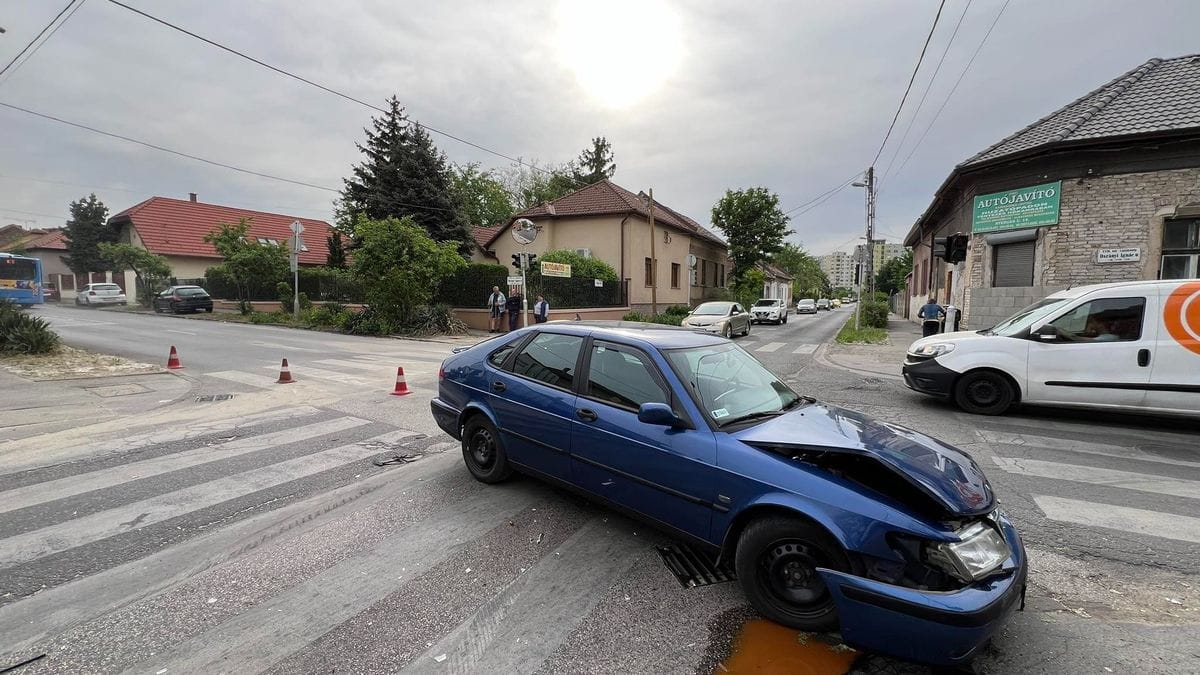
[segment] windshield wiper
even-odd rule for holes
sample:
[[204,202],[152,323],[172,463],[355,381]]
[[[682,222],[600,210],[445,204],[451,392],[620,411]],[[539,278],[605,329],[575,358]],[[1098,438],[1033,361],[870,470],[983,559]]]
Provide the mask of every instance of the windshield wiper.
[[770,411],[760,411],[749,413],[717,423],[718,428],[723,428],[729,425],[750,420],[780,416],[784,414],[784,410],[774,410]]

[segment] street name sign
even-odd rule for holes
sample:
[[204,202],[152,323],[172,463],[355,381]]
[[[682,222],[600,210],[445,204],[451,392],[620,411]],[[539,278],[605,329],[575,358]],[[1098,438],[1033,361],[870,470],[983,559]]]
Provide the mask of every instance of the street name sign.
[[1099,249],[1097,252],[1097,263],[1109,263],[1132,262],[1140,261],[1140,247],[1132,247],[1130,248],[1121,248]]

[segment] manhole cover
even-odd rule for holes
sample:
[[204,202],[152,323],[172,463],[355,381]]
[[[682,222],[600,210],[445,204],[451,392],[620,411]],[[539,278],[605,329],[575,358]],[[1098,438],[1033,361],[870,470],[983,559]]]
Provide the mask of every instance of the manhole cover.
[[724,564],[719,566],[715,565],[712,557],[685,544],[673,544],[666,546],[657,546],[656,548],[668,570],[674,575],[684,588],[690,588],[732,581],[736,579],[735,573]]
[[150,390],[138,384],[123,384],[119,385],[111,385],[85,388],[89,392],[102,397],[113,397],[131,395],[149,392]]
[[214,395],[203,395],[196,397],[196,402],[210,402],[230,400],[230,399],[234,398],[234,394],[216,394]]

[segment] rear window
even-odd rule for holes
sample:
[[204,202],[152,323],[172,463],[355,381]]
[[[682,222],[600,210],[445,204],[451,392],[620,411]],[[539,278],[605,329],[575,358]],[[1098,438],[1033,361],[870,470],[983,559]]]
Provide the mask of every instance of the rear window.
[[198,287],[193,287],[191,288],[183,288],[177,289],[176,293],[181,296],[208,296],[207,292],[203,289]]
[[92,284],[92,290],[104,290],[109,291],[113,290],[120,291],[120,287],[115,284]]

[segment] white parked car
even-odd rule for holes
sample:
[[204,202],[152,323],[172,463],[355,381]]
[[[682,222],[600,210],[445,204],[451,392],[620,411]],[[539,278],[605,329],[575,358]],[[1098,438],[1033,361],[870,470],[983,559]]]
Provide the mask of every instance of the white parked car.
[[757,300],[751,309],[751,321],[757,323],[771,322],[777,324],[786,324],[788,319],[789,309],[787,303],[780,299],[764,299]]
[[1055,293],[1033,304],[989,329],[941,334],[919,339],[910,346],[903,368],[906,385],[918,392],[950,398],[969,413],[1000,415],[1016,403],[1095,408],[1162,414],[1200,416],[1200,317],[1194,309],[1200,305],[1200,280],[1131,282],[1083,286]]
[[90,306],[109,305],[117,304],[127,305],[126,295],[118,285],[113,283],[92,283],[86,285],[77,292],[75,300],[76,305]]

